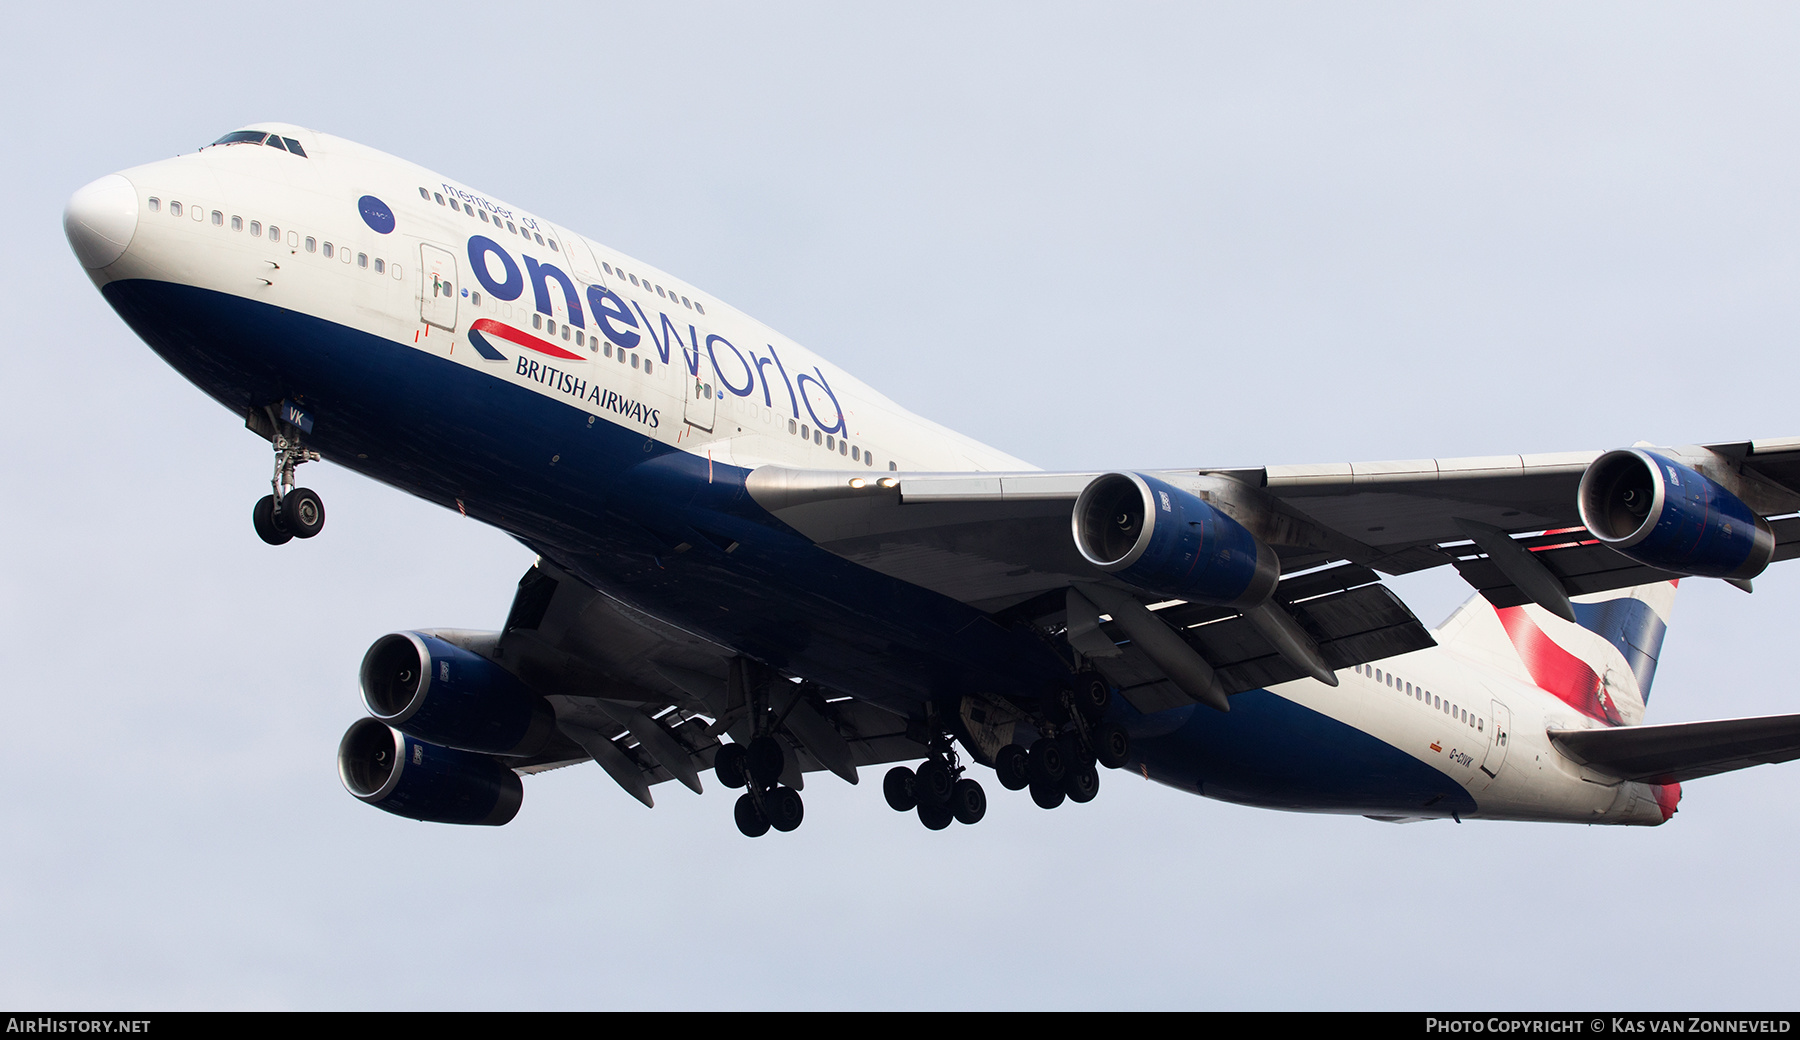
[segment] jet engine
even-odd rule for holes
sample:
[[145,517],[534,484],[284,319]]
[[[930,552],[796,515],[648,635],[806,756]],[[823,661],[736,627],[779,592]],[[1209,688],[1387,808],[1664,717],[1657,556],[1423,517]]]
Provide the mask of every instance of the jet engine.
[[529,755],[541,747],[553,732],[554,717],[547,703],[510,673],[488,659],[430,634],[415,631],[386,635],[372,645],[362,662],[360,676],[365,705],[375,718],[418,739],[465,751],[512,756]]
[[1598,540],[1639,563],[1676,573],[1746,580],[1761,572],[1770,563],[1775,543],[1770,525],[1728,489],[1689,467],[1642,449],[1621,449],[1604,454],[1589,466],[1579,486],[1578,507],[1583,524]]
[[426,743],[373,719],[365,718],[353,723],[340,743],[338,758],[340,777],[346,789],[358,799],[395,815],[429,822],[497,826],[508,823],[521,806],[523,789],[519,775],[492,757]]
[[1094,479],[1079,496],[1071,518],[1076,546],[1087,561],[1133,586],[1171,598],[1245,609],[1267,601],[1279,578],[1279,560],[1272,551],[1238,522],[1201,499],[1153,476],[1116,472]]

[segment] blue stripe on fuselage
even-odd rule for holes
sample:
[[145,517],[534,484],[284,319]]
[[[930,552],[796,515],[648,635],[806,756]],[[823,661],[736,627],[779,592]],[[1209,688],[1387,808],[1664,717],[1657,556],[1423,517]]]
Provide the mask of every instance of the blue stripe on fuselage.
[[606,413],[597,419],[573,404],[415,348],[294,311],[190,286],[135,279],[106,285],[104,295],[125,320],[174,368],[238,415],[281,399],[300,401],[317,421],[307,443],[334,462],[444,506],[461,501],[470,515],[512,533],[561,566],[626,602],[759,659],[905,712],[924,699],[987,691],[1032,700],[1067,683],[1067,668],[1048,644],[1025,629],[1004,628],[965,604],[850,563],[819,548],[763,511],[744,490],[745,471],[687,454]]
[[1465,788],[1444,773],[1372,735],[1266,690],[1254,690],[1231,695],[1229,713],[1194,705],[1146,716],[1122,705],[1120,720],[1132,734],[1134,767],[1144,769],[1150,779],[1213,798],[1262,807],[1297,811],[1435,816],[1473,813],[1477,806]]
[[[561,566],[626,602],[760,659],[906,713],[927,697],[979,693],[1031,698],[1067,683],[1067,668],[1044,640],[953,600],[852,564],[813,545],[762,510],[744,490],[744,470],[709,463],[610,419],[433,354],[297,312],[191,286],[133,279],[104,286],[104,296],[141,337],[184,376],[239,415],[277,400],[299,401],[316,419],[308,444],[336,463],[444,506],[461,499],[470,515],[513,533]],[[1262,690],[1234,695],[1230,714],[1192,708],[1145,717],[1120,707],[1134,733],[1135,754],[1153,778],[1216,798],[1288,809],[1426,815],[1473,811],[1469,795],[1429,766],[1353,728]]]

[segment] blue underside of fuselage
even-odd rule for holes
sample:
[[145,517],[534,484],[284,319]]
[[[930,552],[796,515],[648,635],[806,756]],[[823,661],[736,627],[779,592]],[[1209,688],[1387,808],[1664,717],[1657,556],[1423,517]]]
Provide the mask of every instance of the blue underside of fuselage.
[[[306,444],[340,465],[498,527],[610,595],[749,656],[908,714],[932,698],[949,710],[964,693],[1000,694],[1030,703],[1065,684],[1069,666],[1055,648],[1025,625],[1003,626],[965,604],[850,563],[817,547],[761,509],[745,490],[745,471],[699,458],[580,408],[428,352],[291,310],[190,286],[149,279],[107,283],[103,295],[131,327],[181,374],[240,416],[285,399],[305,406],[315,422]],[[1139,764],[1155,779],[1218,798],[1291,809],[1369,812],[1473,810],[1466,793],[1435,770],[1362,732],[1264,691],[1234,695],[1230,714],[1189,710],[1133,719]]]
[[1132,736],[1134,766],[1151,779],[1212,798],[1269,808],[1299,811],[1442,817],[1473,814],[1477,806],[1466,789],[1442,772],[1372,735],[1264,689],[1232,695],[1229,714],[1196,705],[1145,716],[1124,708],[1119,716]]

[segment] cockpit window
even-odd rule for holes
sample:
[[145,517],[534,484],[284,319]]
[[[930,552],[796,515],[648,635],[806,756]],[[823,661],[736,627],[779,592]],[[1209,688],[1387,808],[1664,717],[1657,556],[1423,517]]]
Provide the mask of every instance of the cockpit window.
[[233,131],[208,146],[247,144],[263,144],[305,158],[306,154],[299,142],[292,138],[287,138],[261,131]]

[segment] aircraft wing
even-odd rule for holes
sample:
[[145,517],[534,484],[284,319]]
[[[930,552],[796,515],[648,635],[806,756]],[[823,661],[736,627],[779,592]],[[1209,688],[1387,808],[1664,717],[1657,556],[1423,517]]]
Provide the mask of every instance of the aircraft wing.
[[[1224,707],[1223,695],[1308,675],[1330,682],[1329,671],[1433,645],[1412,613],[1379,583],[1379,576],[1450,565],[1497,607],[1536,602],[1571,617],[1567,597],[1684,576],[1628,557],[1585,531],[1576,502],[1583,475],[1605,452],[1587,451],[1541,455],[1144,471],[1240,522],[1278,555],[1281,578],[1268,608],[1242,613],[1146,592],[1091,564],[1075,544],[1071,520],[1078,497],[1104,473],[1002,472],[888,474],[761,467],[750,474],[746,487],[762,507],[822,547],[853,562],[1008,618],[1025,619],[1063,633],[1145,711],[1198,701]],[[1772,534],[1775,560],[1800,553],[1800,438],[1654,449],[1737,491]]]
[[700,771],[710,768],[723,732],[746,744],[752,737],[742,706],[747,683],[771,683],[770,700],[783,722],[777,736],[791,751],[783,783],[800,790],[805,772],[827,769],[855,784],[859,766],[926,757],[927,749],[907,736],[907,719],[866,702],[829,696],[818,687],[753,673],[728,650],[614,601],[542,559],[521,580],[503,632],[498,635],[436,633],[494,660],[545,695],[556,715],[558,739],[545,753],[513,764],[520,772],[537,772],[594,760],[629,793],[651,806],[652,786],[674,778],[698,793]]
[[1550,730],[1550,741],[1564,754],[1582,764],[1625,780],[1659,784],[1677,783],[1761,764],[1781,763],[1800,757],[1800,714],[1699,722],[1600,729]]

